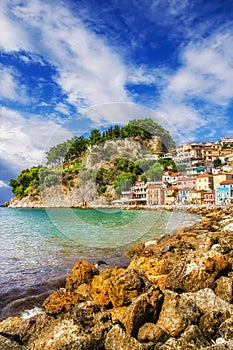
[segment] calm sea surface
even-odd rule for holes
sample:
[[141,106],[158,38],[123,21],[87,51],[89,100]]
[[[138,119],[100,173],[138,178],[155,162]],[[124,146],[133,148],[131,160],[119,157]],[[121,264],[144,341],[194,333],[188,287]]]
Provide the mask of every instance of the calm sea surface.
[[127,266],[128,261],[124,254],[135,242],[150,240],[166,233],[170,233],[181,227],[187,226],[199,220],[199,217],[179,211],[174,212],[158,211],[140,211],[102,210],[78,209],[20,209],[0,208],[0,218],[1,222],[0,233],[0,319],[20,313],[24,310],[39,306],[45,297],[53,290],[63,286],[65,277],[78,259],[87,259],[95,264],[102,259],[109,265]]

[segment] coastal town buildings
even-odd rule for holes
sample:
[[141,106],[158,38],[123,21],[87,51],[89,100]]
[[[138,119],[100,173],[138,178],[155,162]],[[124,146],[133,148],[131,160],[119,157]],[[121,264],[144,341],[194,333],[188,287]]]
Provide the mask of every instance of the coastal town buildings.
[[126,204],[141,205],[147,205],[151,206],[155,205],[194,204],[203,204],[210,205],[214,204],[221,205],[233,203],[233,137],[225,137],[215,142],[193,142],[180,145],[162,157],[173,159],[178,170],[180,166],[182,170],[176,172],[167,170],[163,172],[161,182],[137,183],[133,186],[130,191],[122,192],[121,201]]
[[216,204],[219,205],[229,204],[233,202],[233,180],[227,180],[220,183],[220,187],[216,189]]

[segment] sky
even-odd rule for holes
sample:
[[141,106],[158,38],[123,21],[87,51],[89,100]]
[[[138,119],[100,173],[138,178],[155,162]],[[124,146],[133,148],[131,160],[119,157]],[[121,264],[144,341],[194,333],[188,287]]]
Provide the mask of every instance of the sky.
[[12,196],[8,183],[10,178],[15,178],[22,169],[43,163],[46,151],[53,145],[66,140],[75,135],[88,134],[92,128],[118,124],[122,125],[135,118],[150,117],[167,128],[178,143],[193,141],[215,141],[224,136],[233,136],[233,4],[230,0],[58,0],[1,0],[0,9],[0,138],[0,203]]

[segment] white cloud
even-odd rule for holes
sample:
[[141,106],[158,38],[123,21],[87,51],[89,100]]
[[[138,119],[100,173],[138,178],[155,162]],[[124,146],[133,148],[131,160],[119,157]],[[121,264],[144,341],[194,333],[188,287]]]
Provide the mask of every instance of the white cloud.
[[0,180],[0,188],[8,188],[9,187],[4,181]]
[[[8,52],[15,51],[19,51],[20,49],[29,50],[31,46],[30,43],[29,34],[24,27],[20,23],[15,20],[14,16],[10,15],[9,10],[8,12],[7,6],[10,3],[6,0],[2,0],[0,10],[0,48]],[[14,1],[12,1],[10,5],[14,6]]]
[[19,76],[18,72],[17,72],[11,68],[7,68],[0,65],[0,99],[7,99],[17,101],[25,102],[27,99],[26,94],[25,87],[20,84],[19,79],[18,81]]
[[0,115],[1,123],[0,132],[1,136],[0,145],[0,157],[3,161],[8,163],[11,168],[19,170],[25,167],[30,167],[33,165],[41,164],[45,158],[45,153],[51,146],[68,139],[73,135],[64,128],[51,121],[42,120],[39,116],[30,116],[30,119],[26,119],[19,113],[4,107],[0,107]]
[[[57,83],[60,85],[64,93],[68,95],[68,102],[77,107],[84,106],[113,101],[127,101],[128,99],[126,91],[124,87],[126,80],[127,73],[124,65],[119,56],[100,38],[95,33],[88,30],[77,17],[74,16],[69,9],[60,3],[32,0],[21,3],[15,0],[15,6],[8,7],[8,17],[12,17],[12,22],[8,29],[13,32],[14,25],[20,23],[22,30],[27,32],[30,37],[26,39],[25,46],[25,50],[29,45],[32,52],[43,56],[55,67],[58,73],[55,78]],[[34,42],[33,49],[31,43]],[[5,46],[6,50],[10,50]]]

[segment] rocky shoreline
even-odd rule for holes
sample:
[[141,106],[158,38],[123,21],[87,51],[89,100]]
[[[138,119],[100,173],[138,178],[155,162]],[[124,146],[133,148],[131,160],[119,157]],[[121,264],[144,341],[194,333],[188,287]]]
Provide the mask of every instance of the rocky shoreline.
[[220,350],[233,348],[233,299],[232,294],[233,282],[233,206],[222,208],[189,208],[190,212],[205,216],[202,220],[191,227],[183,229],[149,242],[136,244],[128,253],[131,258],[128,268],[109,267],[101,271],[95,266],[84,260],[78,261],[67,278],[64,288],[54,292],[44,301],[42,310],[32,317],[26,315],[8,318],[0,323],[0,349],[24,350],[73,350],[192,350],[209,349]]

